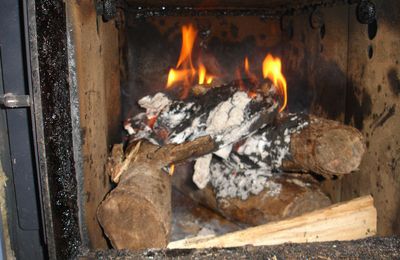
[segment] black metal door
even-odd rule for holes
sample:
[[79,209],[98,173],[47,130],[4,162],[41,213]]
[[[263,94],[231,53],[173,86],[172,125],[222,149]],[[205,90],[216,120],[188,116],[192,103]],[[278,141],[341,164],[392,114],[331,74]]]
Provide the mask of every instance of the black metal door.
[[40,205],[34,143],[30,107],[9,108],[4,95],[8,93],[22,96],[30,94],[28,84],[26,56],[25,36],[22,1],[8,0],[1,0],[0,5],[0,95],[2,103],[0,110],[0,154],[3,171],[7,179],[6,184],[6,203],[11,242],[13,251],[18,259],[41,259],[45,258],[43,237],[41,230]]

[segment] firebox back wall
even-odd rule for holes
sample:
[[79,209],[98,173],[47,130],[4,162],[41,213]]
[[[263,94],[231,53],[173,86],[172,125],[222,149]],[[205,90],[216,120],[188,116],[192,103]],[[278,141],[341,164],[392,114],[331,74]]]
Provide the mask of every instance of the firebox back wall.
[[[310,24],[310,17],[316,8],[303,9],[282,17],[238,16],[212,16],[208,17],[162,16],[138,17],[136,9],[127,8],[117,20],[105,23],[95,13],[94,2],[68,1],[70,19],[73,27],[77,61],[77,69],[83,142],[83,157],[84,195],[82,204],[85,208],[84,223],[87,229],[91,246],[96,248],[107,246],[96,220],[96,208],[108,189],[108,178],[104,174],[104,166],[110,144],[119,139],[118,129],[122,128],[118,110],[122,109],[124,118],[137,112],[136,100],[145,95],[164,89],[168,69],[175,65],[179,54],[180,42],[180,25],[191,21],[199,28],[200,32],[209,30],[210,34],[206,37],[206,52],[211,52],[229,72],[242,61],[244,55],[249,55],[251,66],[256,67],[268,51],[281,57],[289,88],[289,111],[304,110],[354,125],[362,131],[366,138],[368,150],[359,172],[339,180],[324,182],[325,189],[335,202],[370,193],[374,196],[378,212],[378,230],[381,235],[398,232],[396,220],[400,218],[400,174],[396,164],[400,159],[400,134],[398,130],[399,115],[396,111],[400,91],[398,58],[399,32],[394,25],[399,22],[399,16],[392,10],[398,10],[400,6],[396,1],[376,1],[378,13],[378,30],[375,38],[369,39],[367,25],[360,24],[355,17],[356,5],[339,4],[328,7],[319,7],[317,15],[321,16],[323,23],[314,28]],[[372,50],[372,58],[367,57]]]

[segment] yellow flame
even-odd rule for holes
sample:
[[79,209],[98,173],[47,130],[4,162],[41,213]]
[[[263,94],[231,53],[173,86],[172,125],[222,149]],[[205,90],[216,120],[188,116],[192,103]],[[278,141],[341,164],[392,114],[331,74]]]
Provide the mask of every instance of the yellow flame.
[[171,164],[169,168],[169,175],[172,176],[175,170],[175,165],[173,164]]
[[192,54],[194,43],[197,35],[197,31],[192,24],[182,26],[182,43],[180,55],[175,69],[171,68],[169,71],[166,88],[168,89],[173,87],[178,83],[182,83],[182,88],[183,86],[181,97],[183,99],[187,97],[189,93],[191,86],[193,85],[197,74],[198,76],[198,84],[209,84],[213,81],[213,76],[207,74],[205,67],[200,61],[198,71],[194,68],[192,60]]
[[191,68],[193,68],[192,61],[191,57],[192,51],[197,34],[197,32],[193,25],[189,24],[190,25],[186,25],[182,26],[182,44],[181,51],[179,59],[177,63],[177,68],[184,64],[184,63],[188,63],[187,65]]
[[204,65],[200,63],[199,65],[198,72],[198,76],[199,74],[198,84],[204,84],[206,77],[206,69]]
[[169,71],[167,83],[166,87],[167,89],[172,87],[174,83],[184,81],[186,80],[187,76],[190,72],[190,70],[180,70],[172,69],[172,67]]
[[270,79],[278,89],[279,93],[282,95],[283,99],[283,103],[280,108],[279,112],[282,112],[285,108],[287,104],[287,83],[285,78],[281,70],[281,61],[278,57],[274,58],[271,54],[268,54],[265,58],[263,62],[263,77],[266,78]]

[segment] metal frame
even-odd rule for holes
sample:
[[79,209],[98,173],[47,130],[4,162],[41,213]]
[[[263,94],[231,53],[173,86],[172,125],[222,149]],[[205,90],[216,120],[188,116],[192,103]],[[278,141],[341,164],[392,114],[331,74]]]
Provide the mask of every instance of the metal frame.
[[76,175],[76,163],[74,159],[74,136],[71,107],[71,89],[70,74],[68,59],[68,46],[65,3],[61,0],[54,1],[48,0],[29,0],[27,7],[27,15],[30,52],[30,59],[33,107],[36,133],[38,162],[40,174],[40,179],[45,231],[49,256],[52,259],[67,259],[75,257],[81,250],[81,234],[79,224],[78,186],[78,179]]

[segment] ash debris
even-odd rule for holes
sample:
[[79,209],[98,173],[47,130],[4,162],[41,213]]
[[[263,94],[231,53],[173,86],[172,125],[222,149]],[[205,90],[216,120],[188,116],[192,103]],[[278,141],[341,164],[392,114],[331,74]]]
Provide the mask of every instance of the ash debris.
[[171,143],[178,144],[208,135],[212,137],[221,149],[196,160],[193,178],[194,183],[201,189],[205,187],[210,183],[219,198],[229,197],[233,198],[237,197],[243,200],[247,199],[250,195],[256,195],[267,188],[269,196],[277,196],[280,192],[280,184],[274,182],[273,178],[280,173],[280,168],[284,159],[290,157],[290,141],[291,135],[298,132],[308,125],[309,117],[303,114],[276,114],[278,103],[272,99],[273,93],[250,95],[233,84],[209,90],[205,95],[190,97],[186,100],[176,100],[162,93],[158,93],[153,96],[146,96],[138,102],[146,111],[128,120],[124,125],[132,140],[146,139],[155,144],[160,145]]
[[259,92],[255,97],[251,97],[244,91],[239,90],[234,84],[209,90],[205,95],[190,98],[184,101],[180,100],[175,100],[162,93],[158,93],[153,96],[147,96],[139,100],[139,105],[144,108],[146,112],[141,113],[134,117],[127,120],[124,126],[129,135],[135,140],[144,138],[155,144],[161,145],[171,143],[179,144],[188,141],[192,141],[200,137],[208,135],[212,137],[218,144],[220,148],[237,141],[256,131],[258,125],[267,123],[269,119],[266,115],[273,113],[277,110],[278,104],[271,98]]
[[[213,159],[211,160],[209,177],[208,178],[218,198],[223,198],[228,197],[233,198],[237,197],[245,201],[251,195],[256,195],[266,189],[269,196],[276,196],[280,194],[281,184],[273,182],[273,177],[280,174],[280,168],[284,159],[290,157],[289,147],[291,135],[297,133],[302,129],[308,125],[308,116],[301,114],[288,114],[283,116],[273,124],[260,129],[255,133],[246,139],[239,145],[235,145],[236,150],[231,152],[227,158],[221,158],[214,154]],[[195,168],[195,175],[198,179],[198,173]],[[204,181],[201,185],[205,186]]]

